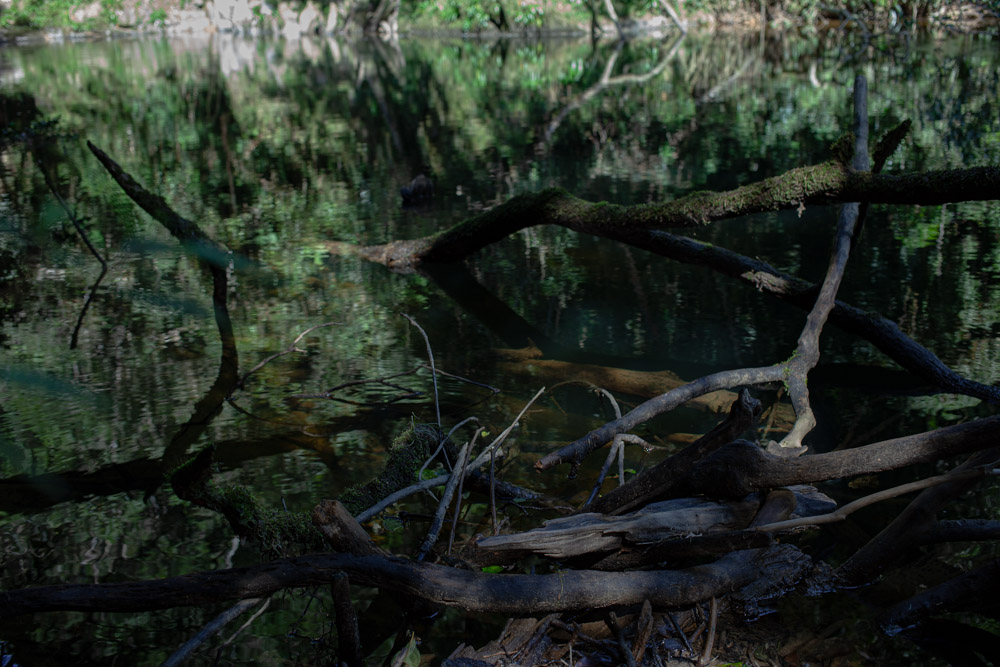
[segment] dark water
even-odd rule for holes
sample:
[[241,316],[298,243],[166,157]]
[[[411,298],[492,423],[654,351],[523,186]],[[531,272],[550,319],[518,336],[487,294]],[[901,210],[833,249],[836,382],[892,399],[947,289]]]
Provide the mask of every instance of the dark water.
[[[327,240],[373,243],[431,233],[520,193],[558,185],[583,198],[624,203],[658,201],[699,189],[726,189],[828,158],[828,146],[849,129],[851,84],[856,71],[868,75],[874,137],[909,117],[914,129],[886,170],[890,172],[1000,164],[1000,49],[988,36],[878,42],[865,50],[845,36],[800,40],[729,35],[632,44],[406,41],[397,46],[368,42],[144,41],[15,48],[0,51],[0,91],[28,95],[63,135],[41,159],[109,267],[78,330],[77,319],[100,266],[85,248],[22,141],[10,135],[0,165],[0,545],[1,587],[151,578],[259,561],[256,549],[238,543],[218,516],[178,500],[160,480],[169,457],[216,444],[220,481],[248,485],[271,506],[300,511],[377,472],[387,445],[410,420],[434,421],[430,376],[424,369],[397,382],[424,394],[375,407],[296,397],[355,380],[375,378],[414,368],[426,360],[423,338],[399,313],[409,313],[427,330],[439,368],[503,390],[500,394],[450,379],[441,380],[441,412],[446,428],[471,414],[498,433],[544,382],[499,362],[494,351],[546,340],[574,361],[678,372],[690,380],[705,372],[782,361],[793,350],[804,314],[704,269],[669,262],[644,251],[558,229],[530,228],[476,254],[463,264],[407,276],[327,252]],[[961,373],[990,384],[999,376],[996,314],[1000,305],[1000,208],[994,201],[926,208],[874,207],[840,296],[858,307],[879,310]],[[807,444],[820,450],[911,433],[987,413],[976,399],[911,394],[916,384],[867,343],[830,329],[823,340],[825,378],[814,390],[821,424]],[[220,610],[138,614],[54,614],[16,621],[0,634],[22,665],[54,661],[157,663]],[[127,198],[85,147],[86,138],[240,258],[230,276],[229,301],[242,373],[320,323],[295,352],[268,363],[188,442],[184,430],[217,376],[221,347],[212,312],[210,279],[168,233]],[[722,222],[691,234],[815,281],[824,272],[837,210],[813,208]],[[581,388],[562,388],[538,404],[517,434],[508,478],[578,502],[594,475],[528,474],[538,456],[604,422],[611,410]],[[323,654],[330,618],[321,595],[288,592],[220,655],[235,662],[308,662]],[[711,416],[683,410],[644,429],[647,437],[708,429]],[[402,208],[398,190],[420,172],[434,177],[434,197],[423,207]],[[465,638],[479,622],[454,615],[437,632],[440,650]],[[375,527],[386,546],[404,551],[424,524],[400,532],[388,521]],[[357,403],[381,403],[406,391],[368,386],[341,394]],[[972,501],[960,516],[987,516]],[[856,492],[834,485],[842,501]],[[214,660],[217,642],[201,657]]]

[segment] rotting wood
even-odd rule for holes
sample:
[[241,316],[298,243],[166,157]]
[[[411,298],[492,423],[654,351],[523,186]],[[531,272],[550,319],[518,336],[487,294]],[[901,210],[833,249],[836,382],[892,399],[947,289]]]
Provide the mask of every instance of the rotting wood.
[[[761,413],[761,404],[743,388],[731,406],[727,417],[714,428],[695,442],[662,462],[595,501],[590,509],[594,512],[613,514],[630,511],[668,492],[673,484],[685,477],[697,462],[715,450],[738,437],[752,426]],[[566,456],[575,456],[577,451],[565,448],[545,457],[535,466],[540,469]],[[601,438],[598,434],[583,442],[596,442]]]
[[[585,556],[605,555],[625,549],[637,552],[655,545],[662,561],[670,557],[669,545],[676,544],[679,548],[684,538],[739,531],[751,525],[762,505],[755,494],[734,502],[721,503],[697,498],[681,498],[649,504],[637,512],[615,516],[593,513],[585,513],[545,521],[542,527],[524,532],[481,538],[476,543],[476,561],[507,562],[532,554],[558,560],[563,560]],[[836,508],[836,503],[813,487],[801,486],[774,492],[781,497],[787,513],[803,517],[829,513]],[[756,540],[754,546],[762,546],[767,542]],[[720,546],[727,544],[725,539],[714,543]],[[737,537],[732,544],[740,544]]]

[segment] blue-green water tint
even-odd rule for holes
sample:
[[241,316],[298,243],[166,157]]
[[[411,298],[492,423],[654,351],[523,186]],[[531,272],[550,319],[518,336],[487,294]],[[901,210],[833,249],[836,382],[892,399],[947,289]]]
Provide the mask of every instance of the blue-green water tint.
[[[398,313],[410,313],[427,330],[440,368],[504,390],[498,398],[471,384],[440,380],[445,427],[473,414],[497,434],[544,382],[503,367],[492,352],[544,335],[580,361],[677,372],[687,379],[718,369],[778,362],[792,351],[805,314],[704,269],[672,263],[643,251],[559,229],[530,228],[434,274],[397,275],[357,259],[330,256],[327,241],[374,243],[432,233],[522,192],[558,185],[583,198],[626,204],[667,199],[698,189],[727,189],[828,158],[828,145],[848,130],[853,72],[868,75],[873,137],[909,117],[914,130],[886,168],[889,172],[1000,164],[999,52],[990,37],[880,43],[864,60],[840,42],[731,36],[629,44],[428,41],[271,43],[227,38],[75,44],[0,50],[0,83],[5,94],[28,93],[65,134],[42,162],[57,165],[56,180],[110,266],[70,350],[76,319],[98,270],[22,144],[11,136],[0,168],[0,364],[0,474],[6,481],[0,525],[4,589],[46,583],[139,580],[256,561],[255,549],[237,546],[219,517],[181,502],[157,482],[162,455],[217,376],[221,348],[212,314],[210,278],[164,229],[135,207],[83,145],[90,139],[147,187],[236,253],[229,297],[242,373],[290,344],[300,332],[324,322],[291,353],[262,367],[189,449],[216,444],[222,481],[250,485],[266,503],[299,512],[376,472],[391,438],[411,419],[434,420],[428,371],[394,380],[405,390],[369,386],[342,394],[357,402],[381,401],[413,390],[424,393],[378,409],[295,396],[414,368],[425,361],[423,338]],[[958,371],[985,383],[997,380],[998,205],[993,201],[926,208],[874,206],[840,296],[847,302],[884,313]],[[37,653],[100,663],[127,650],[150,664],[163,658],[215,613],[184,610],[146,615],[46,615],[3,629],[22,664]],[[821,423],[810,443],[817,450],[920,431],[986,412],[975,400],[951,396],[907,396],[876,373],[868,386],[814,385]],[[825,270],[836,210],[812,207],[718,223],[690,234],[816,281]],[[602,423],[612,412],[582,390],[563,388],[522,421],[508,478],[578,502],[595,473],[528,475],[536,457]],[[308,595],[286,594],[226,653],[238,661],[307,660],[330,626],[320,601],[301,619]],[[823,336],[824,363],[893,367],[874,347],[831,329]],[[645,428],[644,435],[705,431],[714,421],[704,414],[682,411]],[[426,206],[402,208],[398,190],[420,172],[433,176],[436,194]],[[385,521],[382,544],[404,552],[424,525],[393,532]],[[462,304],[444,287],[449,281],[487,291]],[[608,85],[596,86],[613,59]],[[835,486],[843,502],[856,492]],[[88,473],[101,483],[79,486]]]

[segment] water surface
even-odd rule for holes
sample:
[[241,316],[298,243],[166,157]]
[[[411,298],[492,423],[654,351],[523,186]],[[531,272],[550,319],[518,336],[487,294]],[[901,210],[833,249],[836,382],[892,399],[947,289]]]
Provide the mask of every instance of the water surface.
[[[844,37],[806,40],[729,36],[640,43],[419,41],[274,43],[233,39],[107,42],[0,50],[0,85],[5,96],[27,93],[64,135],[42,159],[109,267],[78,329],[78,316],[99,270],[22,142],[11,136],[0,162],[0,476],[2,587],[150,578],[259,561],[255,548],[239,544],[219,517],[178,500],[161,481],[169,456],[216,445],[220,481],[249,485],[270,505],[300,512],[377,471],[390,441],[411,420],[434,421],[432,386],[426,369],[396,380],[404,389],[365,386],[340,395],[362,405],[302,398],[348,381],[393,375],[426,362],[424,339],[399,313],[409,313],[427,330],[438,367],[502,391],[442,378],[441,413],[446,428],[473,414],[494,433],[502,430],[543,382],[498,361],[495,350],[546,342],[571,361],[676,372],[689,379],[714,370],[779,362],[792,351],[805,314],[705,269],[669,262],[647,252],[559,229],[528,228],[456,265],[407,275],[327,252],[327,240],[375,243],[432,233],[522,192],[558,185],[583,198],[627,204],[668,199],[694,190],[726,189],[827,159],[829,145],[849,129],[853,74],[867,74],[874,137],[909,117],[914,130],[887,167],[889,172],[1000,164],[1000,120],[996,111],[1000,49],[986,36],[880,42],[865,51]],[[998,378],[997,329],[1000,276],[996,202],[922,208],[874,206],[840,296],[856,306],[881,311],[958,371],[987,384]],[[825,378],[814,390],[821,425],[807,443],[819,450],[902,435],[988,413],[975,399],[926,395],[871,345],[831,329],[823,337]],[[102,664],[126,652],[154,664],[198,630],[218,609],[137,614],[50,614],[14,623],[1,634],[22,664],[59,659]],[[235,254],[228,297],[242,373],[318,324],[294,352],[264,365],[213,419],[197,410],[218,375],[221,346],[212,311],[210,278],[167,232],[126,197],[85,147],[91,141]],[[837,209],[811,207],[714,224],[690,234],[816,281],[824,273]],[[583,388],[564,387],[539,403],[517,432],[508,479],[578,503],[595,475],[588,467],[577,480],[528,473],[535,458],[604,422],[612,410]],[[325,651],[331,622],[321,595],[290,591],[221,655],[236,662],[307,662]],[[683,410],[641,430],[651,440],[710,428],[712,416]],[[420,172],[433,176],[435,195],[425,206],[403,208],[398,190]],[[415,521],[408,529],[379,535],[385,545],[404,551],[424,527]],[[469,638],[459,614],[437,636]],[[432,503],[415,501],[409,510],[429,512]],[[853,491],[833,485],[843,501]]]

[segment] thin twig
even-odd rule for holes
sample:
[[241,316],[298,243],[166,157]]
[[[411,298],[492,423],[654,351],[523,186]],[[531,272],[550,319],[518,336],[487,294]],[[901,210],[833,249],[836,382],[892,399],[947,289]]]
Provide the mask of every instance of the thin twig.
[[604,482],[611,464],[617,455],[619,464],[619,486],[624,485],[624,469],[623,465],[624,457],[624,448],[626,443],[642,445],[648,451],[652,446],[640,437],[632,434],[619,434],[614,437],[612,447],[604,463],[589,497],[585,503],[581,506],[581,509],[588,507],[594,500],[597,496]]
[[[424,472],[434,459],[445,449],[445,445],[457,429],[471,421],[479,421],[474,417],[469,417],[456,424],[443,439],[442,437],[437,447],[434,451],[423,463],[417,474],[418,480],[423,478]],[[447,455],[445,453],[445,461],[450,467],[450,463],[447,459]],[[433,494],[428,491],[433,499],[438,500]]]
[[626,663],[630,667],[637,667],[632,651],[626,643],[623,630],[614,611],[609,611],[606,619],[606,623],[616,638],[620,652],[621,652]]
[[[427,536],[419,549],[416,560],[420,561],[424,559],[437,540],[448,507],[460,480],[464,477],[464,470],[458,465],[449,480],[436,512]],[[478,433],[478,428],[472,441],[465,444],[459,454],[458,461],[465,461]]]
[[273,360],[291,353],[292,352],[305,352],[296,347],[303,337],[315,330],[321,328],[341,324],[338,322],[328,322],[310,327],[298,335],[287,348],[282,351],[273,354],[267,357],[256,365],[241,378],[237,384],[237,389],[243,389],[248,378]]
[[491,449],[490,458],[489,484],[490,492],[490,507],[493,526],[493,531],[494,535],[499,535],[500,529],[497,516],[495,493],[495,450]]
[[[605,476],[613,455],[617,454],[619,473],[619,487],[624,483],[624,442],[617,435],[614,445],[599,479],[599,484],[602,483]],[[620,407],[612,394],[608,391],[602,388],[597,388],[597,391],[605,395],[613,407],[616,419],[621,419],[622,415]],[[594,493],[592,493],[588,503],[592,500]]]
[[707,635],[704,646],[704,650],[700,660],[698,663],[699,667],[704,667],[712,661],[718,614],[718,603],[714,594],[711,599],[710,608],[710,615]]
[[437,425],[440,431],[442,427],[437,378],[437,374],[432,349],[427,335],[423,328],[410,316],[404,313],[400,314],[409,321],[420,332],[424,339],[432,374]]
[[264,598],[251,598],[241,600],[224,612],[220,614],[207,624],[193,637],[182,645],[162,663],[160,667],[175,667],[180,664],[199,646],[212,636],[218,632],[228,623],[261,601]]
[[100,284],[108,271],[108,265],[105,259],[100,255],[87,236],[79,219],[58,190],[54,181],[47,168],[46,168],[36,154],[36,163],[43,176],[46,184],[61,206],[74,226],[80,237],[90,252],[101,265],[101,270],[90,289],[80,312],[71,337],[70,350],[77,347],[79,333],[86,314]]
[[[447,484],[452,475],[446,474],[427,480],[423,480],[392,494],[355,517],[358,522],[362,523],[370,519],[389,506],[411,495],[430,488]],[[499,447],[513,429],[527,410],[544,391],[544,386],[535,395],[524,407],[515,419],[466,469],[466,475],[482,467],[494,451],[500,456],[502,452]]]
[[457,470],[459,479],[452,525],[449,537],[447,554],[451,554],[453,544],[462,504],[462,490],[466,474],[466,469],[469,454],[475,446],[475,443],[482,430],[477,428],[469,445],[464,448],[459,460]]
[[816,516],[796,518],[755,527],[760,532],[772,532],[812,525],[821,525],[841,521],[854,512],[862,508],[890,498],[946,483],[968,480],[988,476],[1000,476],[1000,469],[992,467],[996,463],[985,466],[954,471],[941,475],[923,479],[883,490],[858,499],[832,512]]
[[675,618],[672,612],[668,610],[666,613],[676,633],[678,634],[689,653],[693,654],[694,650],[686,635],[680,627]]
[[[462,382],[490,390],[494,394],[499,394],[502,390],[487,384],[444,371],[440,369],[436,369],[436,373],[439,375],[452,378]],[[432,370],[431,366],[428,364],[421,364],[420,367]]]

